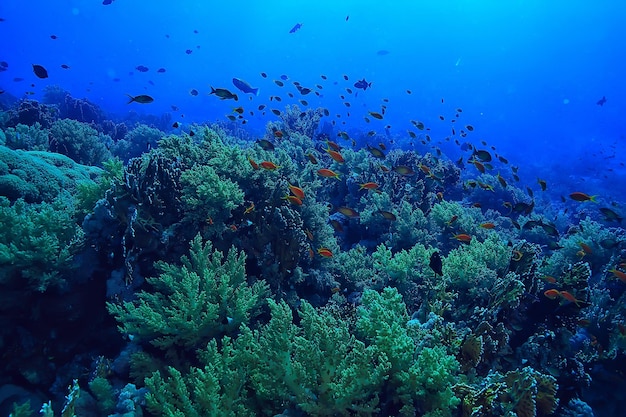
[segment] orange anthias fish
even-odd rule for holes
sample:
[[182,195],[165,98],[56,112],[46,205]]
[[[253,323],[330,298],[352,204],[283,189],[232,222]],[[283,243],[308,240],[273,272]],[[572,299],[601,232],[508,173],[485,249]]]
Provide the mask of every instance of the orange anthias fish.
[[561,290],[560,295],[566,302],[574,303],[577,307],[581,307],[579,303],[584,302],[583,300],[579,300],[575,298],[576,297],[567,291],[562,291]]
[[493,229],[495,228],[495,224],[492,222],[491,222],[480,223],[479,227],[486,229]]
[[573,192],[568,196],[572,199],[576,201],[583,202],[591,201],[593,202],[597,202],[596,200],[597,196],[595,195],[593,196],[589,196],[589,195],[582,192]]
[[592,248],[588,245],[583,242],[579,242],[579,245],[586,255],[587,254],[592,254],[593,252]]
[[544,296],[545,296],[548,298],[553,300],[559,298],[560,296],[560,291],[559,291],[555,289],[549,289],[544,292]]
[[340,181],[339,174],[329,169],[321,168],[323,169],[319,169],[317,172],[320,176],[328,178],[334,178]]
[[253,169],[258,170],[260,168],[258,164],[250,157],[248,157],[248,160]]
[[452,238],[465,243],[469,243],[471,241],[471,237],[470,235],[461,233],[462,234],[454,234]]
[[346,161],[345,160],[341,154],[337,151],[335,151],[329,148],[325,151],[329,154],[332,159],[339,163],[343,163]]
[[327,248],[322,247],[317,250],[317,253],[323,257],[329,258],[333,257],[333,254],[331,250]]
[[337,207],[337,211],[346,216],[346,217],[355,218],[359,217],[359,213],[353,209],[345,206]]
[[288,186],[292,194],[299,198],[299,199],[303,199],[305,198],[305,194],[303,189],[299,187],[289,184]]
[[373,190],[378,188],[379,186],[377,183],[373,182],[368,182],[366,183],[360,184],[360,186],[359,190],[365,189],[368,190]]
[[264,161],[259,164],[260,166],[261,167],[267,170],[273,171],[281,167],[277,165],[270,161]]
[[607,271],[611,273],[615,276],[615,277],[619,279],[624,283],[626,283],[626,273],[613,268],[613,269]]
[[302,200],[297,197],[298,196],[291,195],[287,195],[284,197],[281,198],[284,199],[288,200],[291,204],[295,205],[299,205],[299,206],[303,204]]

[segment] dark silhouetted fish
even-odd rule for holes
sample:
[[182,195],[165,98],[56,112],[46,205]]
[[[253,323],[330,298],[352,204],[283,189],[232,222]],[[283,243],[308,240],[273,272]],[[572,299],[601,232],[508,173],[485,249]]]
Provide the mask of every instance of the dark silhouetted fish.
[[602,106],[607,102],[605,101],[607,101],[605,96],[604,96],[595,104]]
[[241,91],[245,93],[253,94],[258,96],[259,88],[255,88],[253,87],[247,82],[241,79],[237,78],[233,78],[232,81],[233,85]]
[[159,68],[157,71],[157,73],[165,73],[166,71],[166,69],[164,68]]
[[48,73],[46,69],[43,66],[35,64],[33,64],[32,63],[33,71],[38,78],[43,78],[41,79],[48,78]]
[[387,50],[378,50],[376,54],[380,56],[388,55],[390,52]]
[[132,96],[128,94],[127,95],[130,99],[128,102],[128,104],[135,102],[142,104],[145,104],[152,103],[154,100],[151,96],[145,95]]
[[429,266],[435,273],[436,274],[441,276],[443,275],[442,270],[442,260],[440,255],[439,252],[435,252],[430,256]]
[[370,89],[372,84],[370,81],[369,83],[364,79],[358,81],[354,83],[354,87],[359,89],[363,89],[364,91],[369,87]]
[[104,5],[108,5],[112,4],[114,0],[103,0],[102,4]]
[[290,33],[294,33],[299,30],[302,26],[302,24],[301,23],[297,23],[289,32]]

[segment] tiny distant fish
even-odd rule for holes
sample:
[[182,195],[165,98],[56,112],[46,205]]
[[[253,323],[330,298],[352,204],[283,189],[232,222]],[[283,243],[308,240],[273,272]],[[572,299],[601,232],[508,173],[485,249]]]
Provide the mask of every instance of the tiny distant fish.
[[301,23],[297,23],[297,24],[293,26],[293,28],[288,32],[290,33],[294,33],[299,30],[302,26],[302,24]]
[[191,88],[190,93],[192,96],[196,96],[198,95],[198,91],[196,89],[192,89]]
[[595,104],[602,106],[607,102],[605,101],[607,101],[605,96],[604,96]]
[[194,34],[198,34],[199,33],[198,30],[194,29],[193,33],[194,31]]
[[135,69],[140,72],[148,72],[149,70],[149,68],[145,66],[141,65],[140,65],[135,68]]
[[191,49],[188,49],[184,52],[189,55],[190,54],[193,52]]
[[33,71],[37,77],[43,79],[48,78],[48,73],[46,69],[43,66],[35,64],[32,64],[33,70]]
[[165,73],[166,71],[166,69],[164,68],[159,68],[157,71],[157,73]]
[[274,80],[274,82],[277,86],[282,87],[284,86],[284,83],[282,81],[278,80]]
[[171,109],[174,111],[178,111],[179,109],[177,106],[173,105],[171,105]]
[[390,52],[388,50],[379,50],[375,53],[379,56],[381,56],[388,55]]
[[141,104],[145,104],[152,103],[154,100],[151,96],[145,95],[132,96],[128,94],[127,95],[130,99],[127,104],[129,104],[133,102],[136,102]]
[[265,72],[261,72],[260,74],[263,78],[267,78],[267,74]]
[[153,86],[155,85],[153,81],[149,80],[148,83]]
[[58,36],[53,34],[49,36],[51,37],[50,38],[54,40],[58,39]]
[[0,63],[0,67],[4,68],[8,68],[8,63],[5,61],[1,61]]
[[255,94],[253,95],[258,95],[259,89],[260,88],[255,88],[253,87],[247,82],[241,79],[237,78],[233,78],[232,81],[233,85],[237,88],[244,93]]
[[70,68],[69,66],[65,64],[61,64],[61,68],[64,69],[70,69]]
[[102,4],[104,5],[108,5],[112,4],[114,0],[103,0]]
[[280,75],[281,80],[285,81],[288,80],[288,76],[283,74],[284,75]]
[[345,19],[345,21],[348,21],[350,16],[348,14]]
[[368,83],[365,78],[361,80],[360,80],[355,83],[354,82],[354,87],[359,89],[363,89],[365,91],[368,87],[371,88],[372,83],[370,82]]

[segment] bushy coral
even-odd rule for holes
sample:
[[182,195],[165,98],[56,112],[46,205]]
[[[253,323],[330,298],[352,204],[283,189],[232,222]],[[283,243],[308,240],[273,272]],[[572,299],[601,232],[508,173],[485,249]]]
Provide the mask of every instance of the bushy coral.
[[35,150],[48,150],[49,134],[48,129],[44,129],[38,121],[32,126],[22,124],[18,124],[15,128],[7,128],[5,132],[6,137],[5,144],[8,147],[12,149]]
[[266,286],[261,280],[248,286],[244,268],[245,256],[232,248],[226,257],[221,253],[213,250],[210,241],[203,244],[200,237],[196,236],[191,243],[190,255],[182,257],[182,266],[159,262],[157,266],[161,272],[160,276],[146,279],[153,289],[149,292],[144,290],[139,293],[137,301],[119,304],[107,303],[107,309],[118,320],[120,329],[123,333],[135,336],[163,350],[179,347],[187,349],[197,347],[211,339],[237,330],[242,323],[246,323],[257,311],[262,297],[266,290]]
[[50,128],[50,149],[56,152],[62,153],[80,164],[100,166],[103,161],[112,158],[107,146],[111,142],[111,138],[105,135],[100,134],[94,129],[87,124],[70,119],[62,119],[54,122]]
[[[72,269],[72,246],[79,243],[81,232],[73,217],[74,210],[69,195],[52,203],[28,204],[21,199],[12,203],[5,197],[0,197],[0,221],[5,227],[0,228],[0,286],[6,290],[17,289],[44,292],[48,287],[62,285],[65,281],[65,275]],[[3,302],[8,305],[13,303],[7,299]]]
[[140,124],[125,134],[124,138],[115,142],[111,148],[111,153],[124,161],[127,161],[132,158],[137,157],[148,150],[156,147],[159,140],[164,136],[163,132],[155,128]]
[[407,326],[409,319],[405,305],[396,289],[388,287],[380,293],[370,290],[365,291],[362,298],[362,305],[358,310],[358,318],[356,324],[357,332],[370,342],[374,344],[390,363],[388,378],[393,390],[397,395],[396,401],[400,415],[414,415],[417,410],[427,416],[452,416],[455,408],[460,402],[451,389],[459,368],[458,362],[441,347],[419,347],[412,336],[412,332]]
[[180,179],[182,187],[182,200],[185,210],[185,218],[194,223],[206,223],[210,218],[212,223],[224,223],[230,218],[232,209],[244,203],[244,194],[237,184],[226,178],[220,178],[214,169],[208,165],[197,165],[192,168],[183,172]]

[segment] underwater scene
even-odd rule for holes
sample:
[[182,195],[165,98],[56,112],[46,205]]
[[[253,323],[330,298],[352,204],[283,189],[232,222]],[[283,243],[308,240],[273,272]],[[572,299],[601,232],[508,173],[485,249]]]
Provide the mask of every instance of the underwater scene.
[[3,0],[0,6],[0,302],[0,416],[125,417],[271,416],[586,417],[625,416],[626,380],[626,62],[622,51],[626,7],[617,1],[541,0],[287,1]]

